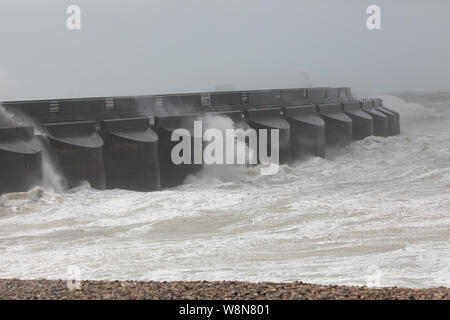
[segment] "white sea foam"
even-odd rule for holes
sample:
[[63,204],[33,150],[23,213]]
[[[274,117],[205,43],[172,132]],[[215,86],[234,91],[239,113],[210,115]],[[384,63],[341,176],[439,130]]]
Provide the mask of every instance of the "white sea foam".
[[37,201],[44,195],[45,191],[42,187],[35,187],[27,192],[20,192],[4,194],[0,196],[0,207],[16,207],[25,204]]
[[173,189],[160,192],[142,193],[120,190],[98,191],[84,186],[65,194],[45,193],[39,200],[11,208],[0,207],[0,278],[65,278],[68,265],[80,266],[82,279],[198,280],[303,281],[318,283],[366,284],[372,270],[378,270],[382,286],[410,286],[415,287],[450,286],[450,118],[444,114],[385,95],[385,105],[400,112],[405,129],[401,136],[385,138],[373,137],[353,143],[332,159],[312,158],[295,166],[282,165],[276,176],[259,176],[257,168],[232,168],[224,175],[206,171],[188,180],[186,184]]

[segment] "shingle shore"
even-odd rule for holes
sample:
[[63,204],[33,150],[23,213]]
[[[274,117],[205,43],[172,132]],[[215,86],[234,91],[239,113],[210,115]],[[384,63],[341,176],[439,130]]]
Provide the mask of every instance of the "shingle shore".
[[70,291],[67,287],[67,282],[62,280],[34,280],[0,279],[0,299],[114,299],[129,299],[133,300],[144,299],[162,299],[166,300],[177,299],[221,299],[230,300],[239,299],[250,300],[269,299],[273,300],[310,299],[383,299],[437,299],[450,300],[450,288],[443,287],[424,289],[415,289],[391,287],[376,289],[364,287],[308,284],[300,282],[286,283],[274,283],[264,282],[260,283],[238,282],[212,282],[200,281],[196,282],[114,281],[82,281],[80,290],[74,290]]

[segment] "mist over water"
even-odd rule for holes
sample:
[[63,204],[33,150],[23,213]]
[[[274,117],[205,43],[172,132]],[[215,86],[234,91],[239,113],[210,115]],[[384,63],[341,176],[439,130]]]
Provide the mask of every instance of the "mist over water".
[[22,121],[14,115],[7,111],[0,102],[0,127],[9,127],[15,125],[24,125],[23,121]]
[[239,167],[232,169],[223,176],[210,169],[188,179],[184,185],[160,192],[142,193],[120,190],[98,191],[83,186],[60,195],[47,191],[36,201],[0,208],[0,278],[67,278],[67,266],[76,265],[80,267],[83,279],[202,280],[297,281],[303,282],[365,285],[375,270],[380,286],[432,287],[450,284],[450,104],[436,106],[431,99],[426,105],[410,103],[393,96],[383,96],[386,105],[401,113],[402,135],[388,138],[372,137],[353,143],[328,159],[313,158],[292,166],[283,165],[276,176],[261,176],[257,167]]

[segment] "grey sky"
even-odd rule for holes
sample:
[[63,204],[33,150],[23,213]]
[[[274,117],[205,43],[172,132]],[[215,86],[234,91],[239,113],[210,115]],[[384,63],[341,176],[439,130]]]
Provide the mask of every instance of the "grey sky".
[[[130,0],[126,1],[110,0],[0,0],[0,100],[31,99],[164,93],[214,90],[215,85],[233,85],[235,89],[251,89],[312,86],[351,86],[358,95],[369,95],[392,91],[450,89],[450,1],[444,0],[291,0]],[[366,7],[371,4],[380,5],[382,12],[382,30],[370,32],[366,27]],[[70,31],[66,29],[66,9],[69,4],[78,4],[82,11],[82,30]]]

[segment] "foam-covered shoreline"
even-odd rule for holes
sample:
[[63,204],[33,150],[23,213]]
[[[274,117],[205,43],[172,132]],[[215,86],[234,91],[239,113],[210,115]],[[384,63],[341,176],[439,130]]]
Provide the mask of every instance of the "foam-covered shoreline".
[[395,300],[450,300],[450,288],[441,287],[435,288],[418,289],[391,287],[381,288],[374,288],[350,286],[306,284],[301,282],[283,283],[262,282],[258,283],[225,281],[221,282],[210,282],[202,281],[192,282],[118,281],[82,281],[80,289],[69,290],[65,280],[33,280],[1,279],[0,284],[0,299],[25,300],[31,299],[44,300],[74,299],[89,300],[143,300],[176,300],[180,299],[195,300],[214,300],[218,299],[231,300],[301,300],[305,299],[346,300],[378,300],[382,299]]

